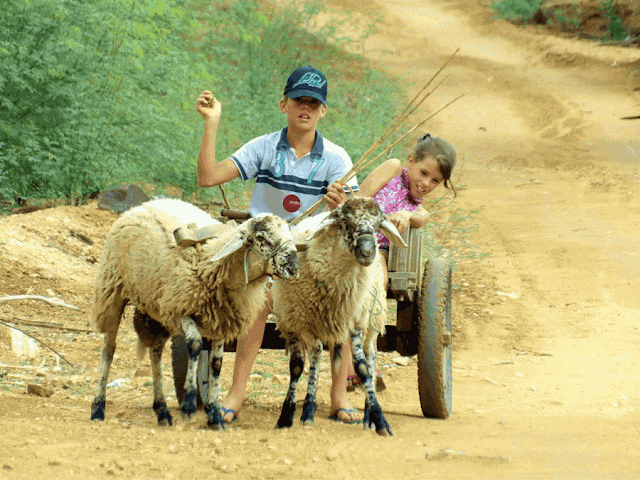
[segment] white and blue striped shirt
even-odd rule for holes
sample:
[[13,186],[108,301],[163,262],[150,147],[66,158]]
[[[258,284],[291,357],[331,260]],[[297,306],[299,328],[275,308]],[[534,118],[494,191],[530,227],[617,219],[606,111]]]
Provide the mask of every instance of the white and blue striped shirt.
[[[289,221],[295,219],[324,196],[329,185],[345,176],[352,167],[352,160],[344,149],[327,140],[317,131],[314,145],[310,153],[298,159],[287,139],[287,127],[282,130],[258,137],[244,145],[230,157],[238,167],[242,179],[257,178],[250,204],[250,212],[252,216],[265,212],[275,214]],[[359,189],[356,177],[347,182],[356,193]]]

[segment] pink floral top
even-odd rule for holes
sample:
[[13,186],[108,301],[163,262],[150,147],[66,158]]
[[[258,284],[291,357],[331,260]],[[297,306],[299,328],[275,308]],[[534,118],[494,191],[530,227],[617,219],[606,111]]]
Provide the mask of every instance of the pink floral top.
[[[401,210],[414,211],[422,204],[423,197],[415,198],[410,194],[408,174],[406,167],[403,167],[401,175],[394,177],[375,194],[372,198],[380,207],[385,214],[390,215]],[[389,239],[380,232],[378,232],[378,244],[381,249],[388,250],[390,244]]]

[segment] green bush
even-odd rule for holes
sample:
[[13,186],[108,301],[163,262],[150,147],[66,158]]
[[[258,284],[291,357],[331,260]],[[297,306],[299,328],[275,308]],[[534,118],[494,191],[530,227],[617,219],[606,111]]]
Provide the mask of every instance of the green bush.
[[608,32],[611,39],[616,41],[623,40],[627,37],[627,32],[623,26],[620,18],[612,12],[615,5],[615,0],[603,0],[600,6],[600,8],[606,18],[607,17],[610,21],[608,28]]
[[[280,10],[268,9],[253,1],[153,0],[5,0],[0,21],[0,200],[11,202],[21,198],[58,198],[77,199],[125,182],[143,183],[156,190],[177,187],[184,197],[203,195],[195,182],[195,166],[202,130],[202,119],[195,111],[195,99],[202,89],[211,89],[224,105],[217,145],[218,158],[225,158],[251,138],[283,127],[285,120],[277,107],[287,75],[299,65],[312,64],[325,71],[330,80],[329,113],[319,126],[323,134],[346,149],[355,160],[374,142],[405,101],[400,83],[377,72],[361,58],[339,51],[331,24],[320,30],[306,30],[320,11],[323,3],[315,0]],[[229,185],[232,199],[243,200],[251,182]]]
[[504,18],[510,21],[516,21],[527,22],[531,20],[536,12],[539,10],[543,0],[492,0],[491,6],[498,14],[498,18]]

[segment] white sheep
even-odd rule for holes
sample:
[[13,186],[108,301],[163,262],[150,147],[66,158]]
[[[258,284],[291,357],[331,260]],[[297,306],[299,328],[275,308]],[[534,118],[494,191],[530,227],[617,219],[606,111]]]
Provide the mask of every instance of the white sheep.
[[337,370],[340,360],[341,344],[350,339],[355,369],[366,391],[364,427],[373,428],[381,435],[393,435],[392,431],[384,416],[377,399],[373,381],[375,369],[375,345],[378,334],[383,332],[386,315],[386,292],[384,288],[385,273],[377,246],[376,235],[379,229],[396,245],[407,247],[396,228],[384,215],[376,203],[371,199],[353,198],[330,213],[316,216],[301,222],[292,232],[297,243],[302,235],[308,240],[305,250],[299,252],[300,274],[298,279],[287,283],[275,278],[272,291],[277,325],[290,348],[290,384],[276,428],[292,427],[293,422],[297,384],[304,367],[304,347],[309,346],[310,364],[309,382],[301,419],[303,424],[312,424],[316,406],[316,393],[318,374],[318,365],[324,344],[334,345],[332,361]]
[[[203,336],[212,339],[210,385],[205,407],[209,427],[216,429],[225,428],[218,403],[218,384],[224,344],[246,334],[266,300],[266,286],[268,275],[289,279],[298,277],[297,253],[288,224],[276,215],[264,214],[251,219],[239,226],[222,224],[195,206],[175,199],[152,200],[130,210],[116,220],[106,238],[97,273],[92,319],[96,330],[105,334],[98,392],[92,405],[91,420],[104,420],[107,380],[116,345],[116,337],[124,308],[129,301],[138,309],[134,321],[142,345],[149,346],[154,388],[154,408],[160,425],[172,425],[172,419],[167,407],[162,384],[161,355],[168,336],[177,334],[185,336],[189,355],[185,394],[181,407],[183,417],[188,418],[195,413],[197,405],[196,369]],[[191,225],[199,229],[206,227],[213,237],[196,246],[183,248],[177,245],[174,229]]]

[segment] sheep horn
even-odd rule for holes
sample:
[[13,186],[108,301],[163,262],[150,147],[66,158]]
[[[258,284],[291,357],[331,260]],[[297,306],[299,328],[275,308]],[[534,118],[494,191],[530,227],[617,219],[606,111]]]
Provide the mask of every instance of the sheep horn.
[[408,247],[401,235],[391,221],[385,218],[381,223],[379,228],[382,232],[395,246],[400,247]]

